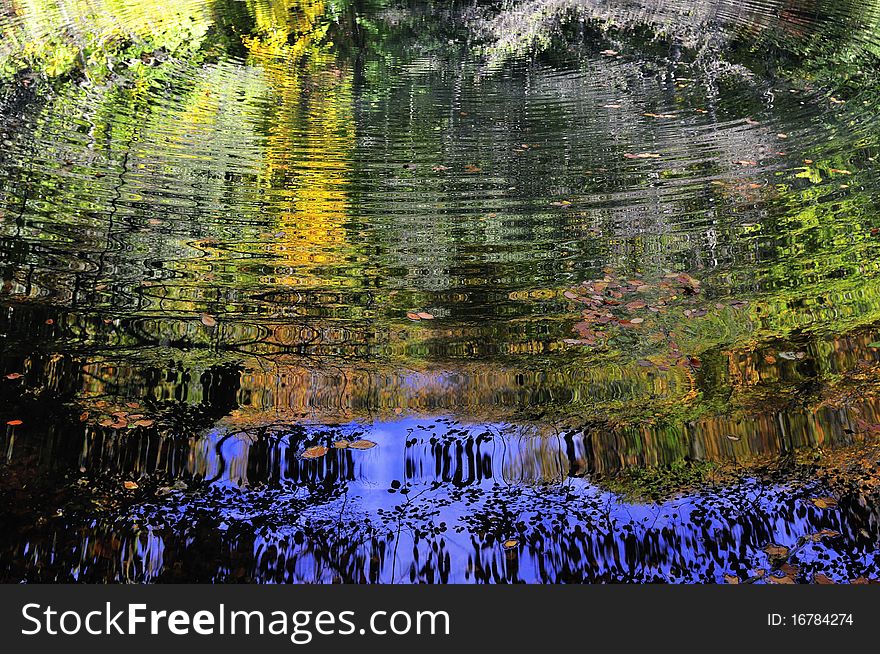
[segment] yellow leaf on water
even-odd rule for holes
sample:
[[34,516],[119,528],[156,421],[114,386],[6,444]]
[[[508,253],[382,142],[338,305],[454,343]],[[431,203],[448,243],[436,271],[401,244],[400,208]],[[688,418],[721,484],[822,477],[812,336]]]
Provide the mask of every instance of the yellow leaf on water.
[[340,441],[336,441],[332,444],[334,448],[339,449],[347,449],[350,445],[349,441],[345,440],[338,440]]
[[138,484],[136,482],[132,481],[126,481],[122,484],[126,490],[134,490],[139,488]]
[[366,439],[362,439],[358,440],[349,442],[349,448],[353,449],[362,450],[371,449],[378,444],[374,442]]
[[316,459],[324,456],[329,451],[327,447],[318,445],[307,448],[302,454],[302,458],[307,459]]
[[504,549],[509,550],[516,548],[519,544],[519,541],[516,539],[508,539],[502,543]]
[[824,509],[832,508],[837,506],[837,502],[834,498],[828,497],[822,498],[813,498],[811,501],[817,508]]

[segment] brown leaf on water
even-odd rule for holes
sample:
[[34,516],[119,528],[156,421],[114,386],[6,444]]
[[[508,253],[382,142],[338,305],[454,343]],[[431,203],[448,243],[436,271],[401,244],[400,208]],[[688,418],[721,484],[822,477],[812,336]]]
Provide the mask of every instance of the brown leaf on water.
[[16,373],[10,373],[6,375],[5,376],[6,379],[11,380],[15,380],[19,379],[23,377],[24,376],[20,373],[14,372]]
[[644,322],[644,318],[636,317],[631,319],[628,321],[632,324],[640,324]]
[[618,51],[611,49],[606,49],[600,52],[600,54],[604,56],[616,56],[618,53]]
[[208,327],[215,327],[217,324],[217,319],[213,316],[206,313],[201,313],[200,319],[202,324]]
[[136,482],[132,481],[126,481],[122,484],[126,490],[135,490],[139,488],[139,486]]
[[779,569],[784,574],[788,577],[794,579],[798,576],[799,572],[799,567],[786,562],[781,565]]
[[822,573],[815,573],[813,580],[815,584],[824,585],[832,585],[836,583],[829,577]]
[[5,422],[9,426],[18,426],[23,424],[23,421],[19,419],[15,419]]
[[80,414],[79,419],[82,423],[83,422],[87,421],[89,417],[89,413],[88,412],[84,412]]
[[736,585],[740,584],[740,580],[738,576],[730,574],[725,574],[723,577],[726,583],[732,585]]
[[563,294],[564,297],[570,300],[574,300],[578,298],[579,296],[578,294],[573,291],[569,290],[565,290]]
[[822,509],[826,509],[833,508],[837,506],[837,502],[834,498],[830,497],[824,497],[822,498],[814,498],[810,500],[815,507]]
[[778,559],[785,558],[789,552],[789,548],[781,545],[771,544],[766,546],[763,550],[766,553],[772,558],[776,558]]
[[349,448],[359,450],[364,450],[373,448],[378,444],[374,442],[366,439],[362,439],[358,440],[349,442]]
[[829,168],[829,172],[839,174],[846,175],[850,175],[852,174],[849,170],[833,168]]
[[305,459],[315,459],[325,456],[329,450],[326,446],[317,445],[308,448],[304,450],[301,456]]
[[332,444],[334,448],[339,449],[347,449],[350,445],[349,441],[345,440],[337,440],[339,441],[334,441]]
[[818,542],[824,538],[832,538],[842,535],[838,532],[827,528],[811,535],[812,542]]
[[738,160],[733,162],[734,164],[742,166],[756,166],[758,162],[753,160]]
[[472,173],[476,173],[481,172],[481,168],[473,164],[466,164],[464,167],[465,172]]
[[142,427],[149,427],[153,426],[155,421],[151,419],[141,419],[137,420],[134,424],[137,426]]
[[412,312],[407,312],[406,315],[407,318],[413,321],[420,321],[421,319],[418,313]]
[[420,319],[425,320],[432,320],[436,317],[432,314],[427,312],[419,312],[416,314]]

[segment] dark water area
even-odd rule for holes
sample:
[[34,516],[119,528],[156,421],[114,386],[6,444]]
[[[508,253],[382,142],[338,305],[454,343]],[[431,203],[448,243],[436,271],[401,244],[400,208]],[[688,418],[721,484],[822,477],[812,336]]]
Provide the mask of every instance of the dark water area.
[[513,3],[248,0],[1,1],[0,6],[0,413],[0,580],[7,582],[510,583],[840,583],[878,578],[877,437],[880,432],[880,217],[878,210],[880,3],[826,1],[603,2],[599,0],[548,0]]

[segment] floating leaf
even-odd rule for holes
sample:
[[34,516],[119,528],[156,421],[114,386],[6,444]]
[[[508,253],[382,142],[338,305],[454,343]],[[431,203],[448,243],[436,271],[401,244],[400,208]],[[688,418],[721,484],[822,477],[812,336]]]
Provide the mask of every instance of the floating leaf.
[[636,317],[631,319],[628,321],[632,324],[640,324],[644,322],[644,318]]
[[604,56],[616,56],[619,52],[612,49],[607,49],[600,52],[600,54]]
[[132,481],[126,481],[122,484],[126,490],[135,490],[139,488],[139,486],[136,482]]
[[407,312],[406,315],[407,318],[413,321],[419,321],[422,319],[421,318],[418,313],[412,312]]
[[16,380],[21,378],[24,376],[20,373],[10,373],[5,376],[6,379],[11,380]]
[[23,424],[23,421],[19,419],[12,419],[14,420],[10,420],[5,423],[9,426],[18,426]]
[[154,422],[154,420],[150,419],[142,419],[138,420],[134,423],[136,426],[143,427],[149,427],[153,426]]
[[812,542],[818,542],[824,538],[832,538],[842,535],[838,532],[827,528],[811,535]]
[[789,548],[781,545],[771,544],[762,549],[767,554],[772,558],[776,558],[780,559],[788,556]]
[[217,319],[211,315],[206,313],[202,313],[200,317],[202,324],[208,327],[215,327],[217,324]]
[[830,585],[836,583],[830,578],[822,573],[816,573],[814,576],[814,583],[821,585]]
[[628,159],[646,159],[659,158],[662,156],[658,153],[642,152],[644,153],[631,154],[633,153],[625,153],[623,156]]
[[834,498],[828,497],[822,498],[814,498],[810,500],[814,506],[820,509],[825,509],[832,508],[837,506],[837,502]]
[[725,574],[723,577],[727,584],[736,585],[740,584],[740,580],[738,576],[729,574]]
[[420,319],[425,320],[432,320],[436,317],[432,314],[427,312],[419,312],[416,314]]
[[502,546],[503,546],[505,550],[510,550],[516,548],[519,544],[519,540],[511,538],[503,542]]
[[332,446],[337,449],[347,449],[350,445],[349,441],[345,440],[344,440],[333,441]]
[[302,452],[302,458],[307,459],[316,459],[322,457],[328,453],[328,448],[324,446],[317,445],[308,448]]
[[734,441],[739,441],[742,439],[741,438],[732,434],[728,434],[727,437],[729,440]]
[[465,172],[472,173],[476,173],[481,172],[481,168],[473,164],[468,164],[464,166],[464,168]]
[[353,449],[362,450],[371,449],[378,444],[374,442],[366,439],[362,439],[358,440],[349,442],[349,448]]

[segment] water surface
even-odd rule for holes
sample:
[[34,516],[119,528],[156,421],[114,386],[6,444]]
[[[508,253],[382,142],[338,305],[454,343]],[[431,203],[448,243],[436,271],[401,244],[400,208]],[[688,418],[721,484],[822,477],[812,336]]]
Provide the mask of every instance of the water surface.
[[870,471],[880,420],[880,309],[876,67],[880,46],[880,10],[871,3],[720,0],[702,3],[525,2],[503,11],[471,3],[305,2],[7,0],[0,18],[0,273],[0,417],[4,422],[0,575],[5,581],[544,582],[844,581],[877,578],[878,523]]

